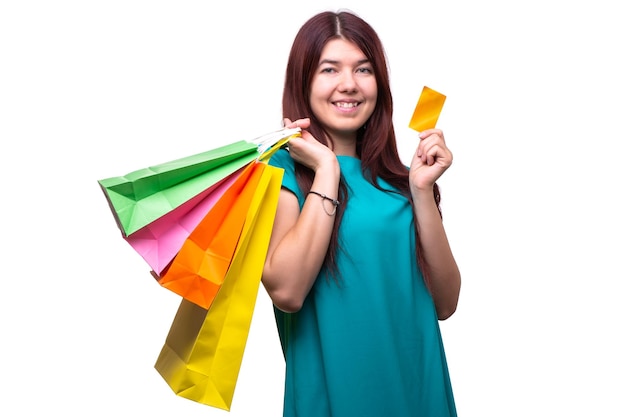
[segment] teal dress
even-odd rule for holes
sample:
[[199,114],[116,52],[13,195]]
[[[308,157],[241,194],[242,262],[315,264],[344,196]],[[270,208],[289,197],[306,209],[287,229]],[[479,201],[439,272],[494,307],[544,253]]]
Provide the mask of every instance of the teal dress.
[[[457,416],[436,310],[416,262],[412,209],[407,199],[395,193],[381,191],[366,181],[361,172],[360,159],[338,155],[342,174],[348,186],[349,199],[340,229],[340,244],[343,249],[338,255],[338,266],[341,276],[338,281],[321,272],[298,313],[285,313],[275,308],[278,330],[286,361],[284,417],[441,417]],[[270,159],[270,164],[284,169],[283,187],[296,194],[302,208],[305,197],[297,186],[293,161],[287,151],[281,150]],[[381,182],[384,187],[390,189],[388,184]]]

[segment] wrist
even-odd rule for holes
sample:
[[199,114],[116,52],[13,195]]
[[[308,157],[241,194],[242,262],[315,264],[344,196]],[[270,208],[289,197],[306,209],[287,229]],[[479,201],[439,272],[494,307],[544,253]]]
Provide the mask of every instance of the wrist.
[[411,189],[411,193],[412,197],[415,202],[435,202],[434,190],[434,186],[421,187],[417,187],[413,186]]
[[328,175],[333,176],[339,177],[340,173],[340,167],[337,158],[333,154],[333,157],[324,160],[319,163],[314,170],[316,174]]

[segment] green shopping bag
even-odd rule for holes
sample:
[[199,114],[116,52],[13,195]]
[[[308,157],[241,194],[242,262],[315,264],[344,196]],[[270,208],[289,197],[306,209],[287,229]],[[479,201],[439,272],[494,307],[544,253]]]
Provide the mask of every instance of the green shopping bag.
[[249,141],[242,140],[204,152],[135,171],[123,176],[104,179],[97,181],[103,191],[123,236],[128,236],[166,214],[243,167],[258,158],[263,158],[265,154],[277,144],[298,133],[301,129],[282,129]]

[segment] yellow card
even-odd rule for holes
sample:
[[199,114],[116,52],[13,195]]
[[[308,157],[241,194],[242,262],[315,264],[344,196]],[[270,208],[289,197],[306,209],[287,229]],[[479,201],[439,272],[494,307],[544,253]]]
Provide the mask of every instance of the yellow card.
[[429,129],[434,128],[438,119],[444,104],[446,96],[428,87],[424,86],[410,122],[409,127],[419,132]]

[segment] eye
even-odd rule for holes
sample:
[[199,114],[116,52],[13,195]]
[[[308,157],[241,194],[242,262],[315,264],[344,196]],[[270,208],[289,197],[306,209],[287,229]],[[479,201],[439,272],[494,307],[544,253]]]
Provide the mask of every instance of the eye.
[[356,72],[358,73],[369,74],[373,74],[373,70],[371,67],[367,66],[368,67],[361,67],[357,68]]
[[319,71],[322,73],[333,73],[337,71],[332,67],[324,67]]

